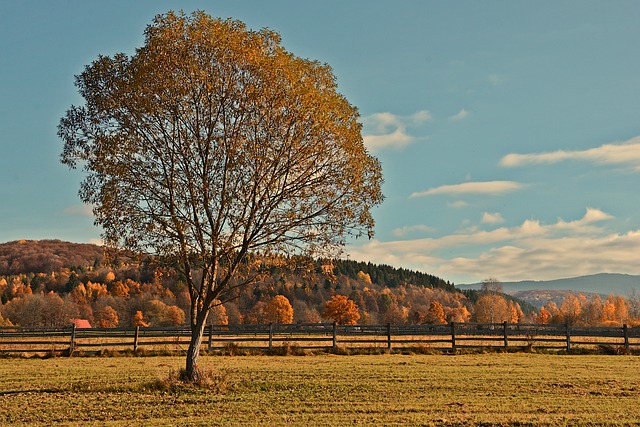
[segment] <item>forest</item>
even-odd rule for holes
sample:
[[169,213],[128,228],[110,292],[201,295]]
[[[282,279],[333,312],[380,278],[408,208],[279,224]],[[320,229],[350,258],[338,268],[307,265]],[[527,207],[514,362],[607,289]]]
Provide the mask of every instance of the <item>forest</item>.
[[[569,294],[560,305],[550,301],[540,309],[501,292],[499,284],[491,281],[483,291],[458,291],[453,284],[432,275],[389,266],[345,260],[307,260],[305,271],[272,267],[264,280],[255,285],[239,288],[213,308],[208,320],[209,324],[272,323],[312,323],[334,321],[343,324],[412,324],[462,322],[558,323],[577,325],[623,325],[638,326],[640,322],[640,298],[635,294],[626,297],[613,295],[609,296]],[[57,240],[28,241],[23,240],[0,244],[0,325],[35,326],[66,326],[76,319],[86,319],[93,327],[176,326],[186,323],[190,305],[187,287],[173,269],[158,265],[152,257],[138,258],[128,253],[106,249],[96,245],[68,243]]]

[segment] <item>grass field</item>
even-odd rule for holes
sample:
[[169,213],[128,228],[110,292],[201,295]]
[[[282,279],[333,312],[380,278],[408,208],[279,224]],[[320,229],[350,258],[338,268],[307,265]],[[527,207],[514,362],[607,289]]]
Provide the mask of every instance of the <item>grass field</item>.
[[201,365],[217,369],[223,378],[220,391],[184,388],[164,392],[152,385],[183,365],[182,357],[123,357],[28,359],[0,359],[0,424],[5,425],[244,425],[332,426],[355,425],[514,425],[640,425],[640,358],[636,356],[513,354],[490,353],[461,355],[255,356],[227,357],[219,356],[201,357]]

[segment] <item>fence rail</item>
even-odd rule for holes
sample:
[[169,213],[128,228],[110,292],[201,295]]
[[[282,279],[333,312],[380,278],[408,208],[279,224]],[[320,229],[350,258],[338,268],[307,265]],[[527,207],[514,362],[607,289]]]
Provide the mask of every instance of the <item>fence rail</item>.
[[[459,349],[489,347],[520,347],[565,350],[569,351],[576,348],[614,347],[628,352],[633,349],[640,349],[640,328],[618,327],[585,327],[561,325],[515,324],[505,323],[490,324],[472,323],[454,323],[439,325],[341,325],[327,323],[307,324],[214,325],[206,328],[202,348],[210,351],[221,350],[232,344],[248,349],[271,350],[278,346],[294,345],[302,349],[333,350],[340,348],[360,348],[405,349],[415,347],[427,347],[435,350],[452,351]],[[71,327],[0,327],[0,353],[62,353],[71,354],[75,351],[128,350],[148,349],[155,350],[184,351],[188,347],[191,335],[189,327],[169,328],[98,328],[84,329]]]

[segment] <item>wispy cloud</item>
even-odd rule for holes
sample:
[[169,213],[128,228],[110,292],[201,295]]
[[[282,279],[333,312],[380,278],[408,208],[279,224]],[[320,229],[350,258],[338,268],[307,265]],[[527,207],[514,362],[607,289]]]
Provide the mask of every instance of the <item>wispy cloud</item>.
[[436,230],[434,228],[426,225],[414,225],[410,226],[404,226],[400,228],[393,229],[393,234],[398,237],[404,237],[408,235],[419,233],[432,232]]
[[625,142],[616,144],[606,144],[596,148],[578,151],[570,151],[560,150],[552,152],[525,154],[508,154],[501,159],[500,165],[506,167],[516,167],[531,164],[551,164],[569,160],[585,161],[600,164],[618,165],[630,167],[636,171],[640,171],[640,136],[631,139]]
[[493,213],[485,212],[482,214],[482,218],[481,222],[485,224],[497,224],[502,223],[505,221],[503,217],[500,213]]
[[450,120],[455,121],[459,121],[463,120],[469,116],[469,112],[463,108],[456,114],[450,117]]
[[429,111],[425,110],[421,110],[409,116],[402,116],[393,114],[389,112],[377,113],[363,118],[363,123],[367,129],[371,129],[371,133],[363,137],[365,145],[372,151],[387,148],[391,148],[400,149],[415,142],[416,138],[408,133],[407,128],[420,125],[431,121],[432,117]]
[[[502,280],[551,279],[603,272],[623,272],[640,275],[640,265],[633,261],[640,250],[640,230],[619,234],[608,231],[601,223],[614,218],[609,214],[596,208],[588,208],[583,217],[572,221],[558,220],[551,224],[544,224],[537,220],[530,219],[515,227],[502,227],[488,232],[473,226],[455,234],[439,237],[385,242],[373,241],[361,246],[351,246],[349,252],[353,258],[417,269],[448,279],[452,277],[467,277],[471,280],[480,280],[486,277],[496,277]],[[629,271],[629,265],[637,265],[636,271]]]
[[501,195],[521,189],[524,185],[520,183],[512,181],[489,181],[485,182],[470,182],[452,185],[445,185],[419,192],[415,192],[410,195],[410,198],[416,198],[434,195],[467,195],[474,194],[497,195]]

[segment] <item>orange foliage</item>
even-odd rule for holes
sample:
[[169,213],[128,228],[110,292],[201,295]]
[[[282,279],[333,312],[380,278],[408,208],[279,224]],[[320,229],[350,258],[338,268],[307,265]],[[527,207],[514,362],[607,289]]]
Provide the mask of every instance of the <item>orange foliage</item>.
[[219,300],[214,300],[214,305],[210,310],[207,323],[211,325],[225,325],[229,324],[229,321],[227,311],[224,305],[223,306]]
[[360,318],[360,314],[357,305],[351,300],[349,300],[346,296],[338,295],[334,295],[331,299],[325,303],[324,317],[329,319],[339,324],[352,325],[356,324]]
[[178,326],[184,324],[186,320],[186,316],[183,310],[176,306],[168,306],[166,310],[166,321],[169,326]]
[[293,323],[294,311],[288,299],[285,296],[277,295],[269,301],[264,310],[264,318],[267,323],[275,323],[288,324]]
[[550,312],[544,307],[541,307],[540,311],[536,317],[536,323],[543,324],[548,324],[551,320],[552,316]]
[[443,306],[438,301],[434,300],[430,303],[427,313],[425,321],[428,323],[437,324],[442,324],[447,323],[445,314]]
[[144,319],[143,314],[141,311],[137,311],[134,315],[132,319],[132,326],[135,327],[148,327],[149,323],[145,322]]
[[117,281],[119,282],[112,283],[110,287],[110,291],[111,295],[115,297],[119,297],[128,298],[130,293],[130,290],[127,284]]
[[116,310],[110,306],[106,306],[97,313],[98,327],[103,328],[113,328],[117,327],[119,323],[119,319]]

